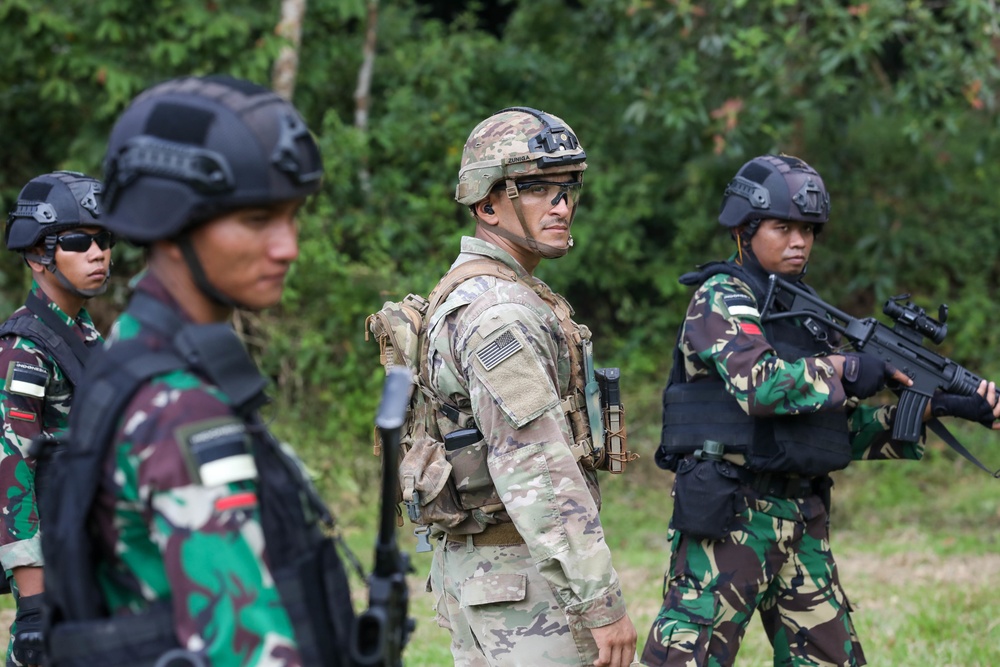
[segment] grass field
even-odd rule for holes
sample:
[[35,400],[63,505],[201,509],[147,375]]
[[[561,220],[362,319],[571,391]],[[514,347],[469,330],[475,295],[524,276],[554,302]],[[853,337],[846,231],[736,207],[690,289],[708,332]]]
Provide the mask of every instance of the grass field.
[[[836,475],[831,539],[846,590],[855,608],[854,618],[870,665],[877,667],[994,667],[1000,664],[1000,598],[992,588],[1000,579],[1000,483],[932,442],[924,462],[859,463]],[[623,477],[602,476],[604,526],[641,646],[659,606],[663,572],[667,564],[666,529],[671,510],[669,494],[671,476],[654,468],[651,451],[640,448],[643,458]],[[432,596],[423,591],[431,554],[414,554],[415,542],[408,525],[401,530],[401,546],[411,554],[416,571],[410,578],[411,613],[417,620],[417,630],[405,654],[406,667],[435,667],[451,665],[448,635],[434,623]],[[346,541],[367,567],[371,560],[378,499],[369,475],[360,475],[365,482],[344,481],[333,494],[332,504],[339,509]],[[736,664],[742,667],[771,666],[770,648],[756,619],[752,624]],[[1000,435],[969,429],[958,432],[963,441],[989,462],[999,461]],[[0,637],[3,641],[12,615],[9,595],[0,599]],[[363,609],[367,592],[355,576],[352,581],[357,606]],[[653,442],[648,432],[641,440]]]
[[[855,609],[854,617],[870,666],[994,667],[1000,664],[1000,598],[993,590],[993,582],[1000,582],[1000,482],[933,446],[924,462],[863,463],[837,475],[832,524],[832,543],[846,591]],[[667,563],[666,526],[671,510],[669,495],[670,475],[644,464],[622,478],[603,477],[604,501],[602,516],[615,565],[620,574],[630,614],[640,636],[640,649],[661,601],[662,576]],[[432,595],[424,592],[424,581],[430,565],[430,554],[412,554],[417,572],[411,577],[411,613],[417,620],[417,630],[404,656],[407,667],[434,667],[451,664],[447,633],[434,624]],[[772,665],[770,648],[758,621],[752,623],[736,665],[763,667]],[[350,540],[364,560],[370,560],[368,532],[356,524],[349,529]],[[405,527],[401,543],[412,553],[416,542]]]

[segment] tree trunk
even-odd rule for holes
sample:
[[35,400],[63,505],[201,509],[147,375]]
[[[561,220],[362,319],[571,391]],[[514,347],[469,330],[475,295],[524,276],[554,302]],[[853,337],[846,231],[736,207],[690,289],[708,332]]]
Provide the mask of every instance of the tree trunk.
[[[367,133],[368,123],[368,115],[370,100],[370,89],[376,51],[377,37],[378,0],[367,0],[367,15],[366,36],[363,51],[363,62],[359,70],[356,90],[354,96],[356,104],[355,115],[355,127],[363,133]],[[359,174],[359,180],[362,189],[366,196],[370,191],[370,176],[367,159],[363,159]]]
[[272,74],[272,89],[278,94],[290,102],[293,96],[298,66],[298,52],[301,41],[302,23],[306,7],[306,0],[282,0],[281,19],[275,30],[276,34],[286,39],[288,43],[283,46],[275,62]]

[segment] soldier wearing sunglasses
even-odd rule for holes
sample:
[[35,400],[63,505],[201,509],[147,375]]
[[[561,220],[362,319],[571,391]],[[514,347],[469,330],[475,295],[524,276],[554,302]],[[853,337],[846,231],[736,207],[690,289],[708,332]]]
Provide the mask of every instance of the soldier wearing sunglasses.
[[92,348],[102,340],[83,304],[106,290],[114,237],[100,222],[99,182],[80,173],[60,171],[33,178],[21,191],[14,208],[9,214],[5,234],[7,249],[21,254],[32,273],[33,283],[25,304],[0,326],[0,369],[6,380],[0,391],[0,412],[3,422],[0,456],[0,488],[5,498],[0,523],[0,562],[18,603],[7,655],[7,665],[33,665],[41,663],[41,595],[43,587],[38,505],[44,465],[29,454],[29,445],[35,437],[57,437],[66,430],[75,388]]

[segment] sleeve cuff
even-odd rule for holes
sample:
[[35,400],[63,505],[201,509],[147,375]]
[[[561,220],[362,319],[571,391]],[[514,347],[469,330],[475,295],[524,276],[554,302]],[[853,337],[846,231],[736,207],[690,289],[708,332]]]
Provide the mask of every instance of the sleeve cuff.
[[43,567],[43,561],[40,535],[36,535],[28,539],[17,541],[0,547],[0,566],[7,571],[17,567]]
[[[566,608],[567,615],[575,617],[587,628],[594,628],[606,626],[619,620],[626,614],[625,602],[619,585],[617,584],[602,595],[592,599],[584,601]],[[613,578],[617,582],[617,575]]]

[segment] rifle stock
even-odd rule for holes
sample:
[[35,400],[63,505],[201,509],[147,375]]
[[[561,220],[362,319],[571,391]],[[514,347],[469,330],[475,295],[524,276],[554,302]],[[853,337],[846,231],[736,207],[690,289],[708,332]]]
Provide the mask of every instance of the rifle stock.
[[403,650],[415,626],[415,621],[408,617],[408,590],[405,576],[411,569],[409,555],[400,551],[396,539],[396,497],[398,482],[398,464],[401,429],[403,425],[412,387],[412,375],[406,367],[398,366],[389,370],[375,422],[384,447],[379,531],[375,548],[375,563],[369,581],[369,608],[358,617],[357,625],[352,638],[351,659],[358,667],[401,667]]

